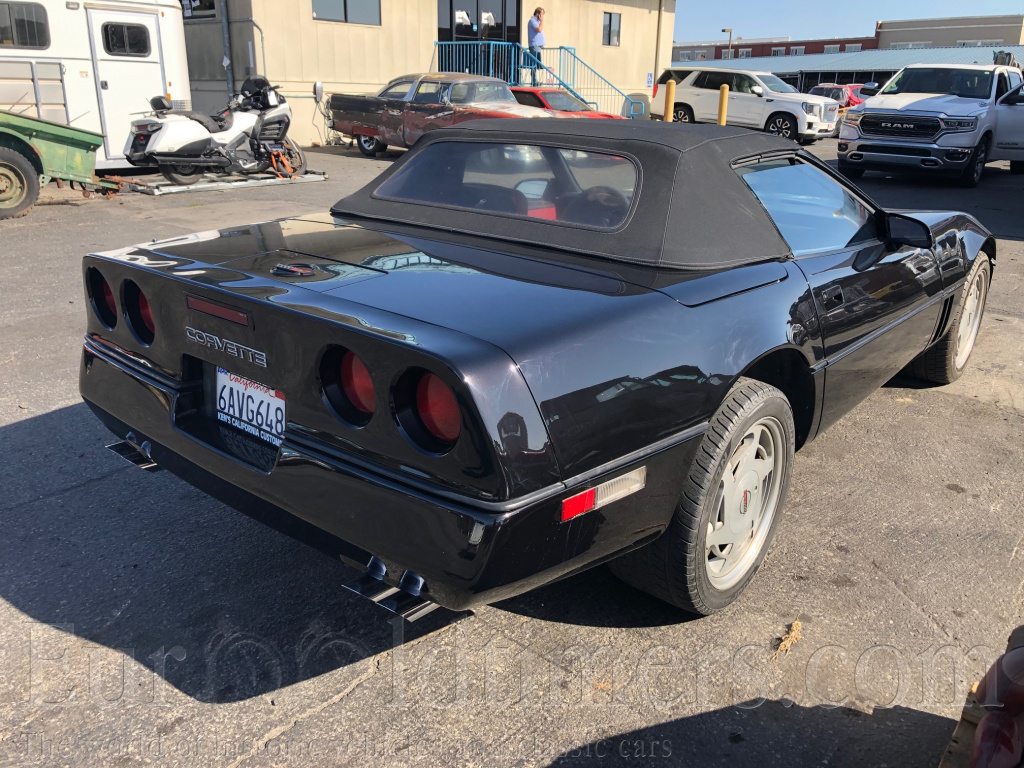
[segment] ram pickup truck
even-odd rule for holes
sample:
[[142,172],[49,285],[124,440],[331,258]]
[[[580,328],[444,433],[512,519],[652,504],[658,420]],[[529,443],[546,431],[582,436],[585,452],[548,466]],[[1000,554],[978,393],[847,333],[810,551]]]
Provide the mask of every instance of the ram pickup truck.
[[332,116],[331,127],[338,132],[354,137],[361,152],[371,157],[391,146],[410,148],[423,134],[438,128],[451,126],[468,120],[496,118],[576,117],[572,114],[520,105],[504,80],[460,73],[430,73],[402,76],[391,81],[376,95],[331,94],[330,105]]
[[866,170],[897,171],[928,171],[954,176],[962,186],[975,187],[980,183],[985,163],[996,160],[1010,160],[1013,173],[1024,173],[1024,97],[1021,93],[1022,73],[1016,66],[992,65],[911,65],[900,71],[882,88],[871,82],[860,90],[869,99],[845,113],[837,148],[839,170],[849,178],[859,178]]

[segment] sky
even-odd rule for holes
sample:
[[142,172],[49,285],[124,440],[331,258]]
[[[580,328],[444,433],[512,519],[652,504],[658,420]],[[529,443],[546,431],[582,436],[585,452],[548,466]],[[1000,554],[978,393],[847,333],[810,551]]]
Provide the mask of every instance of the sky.
[[873,36],[877,20],[949,17],[971,15],[1024,14],[1024,2],[1005,0],[898,0],[859,0],[849,3],[833,2],[818,4],[788,0],[728,0],[724,2],[707,2],[703,0],[676,0],[674,41],[698,41],[724,39],[728,36],[720,32],[721,28],[732,27],[735,35],[750,38],[788,36],[793,39]]

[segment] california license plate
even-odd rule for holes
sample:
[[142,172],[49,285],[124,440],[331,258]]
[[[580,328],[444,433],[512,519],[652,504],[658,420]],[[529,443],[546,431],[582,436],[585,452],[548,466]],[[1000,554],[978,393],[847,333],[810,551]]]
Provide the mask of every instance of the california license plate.
[[281,443],[285,426],[285,397],[281,392],[218,367],[216,375],[216,407],[218,420],[277,447]]

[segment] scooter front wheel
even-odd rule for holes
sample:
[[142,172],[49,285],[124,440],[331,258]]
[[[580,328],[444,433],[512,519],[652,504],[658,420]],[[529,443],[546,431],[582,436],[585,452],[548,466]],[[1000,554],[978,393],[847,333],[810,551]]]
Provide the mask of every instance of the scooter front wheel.
[[194,184],[200,180],[204,173],[202,167],[190,164],[176,164],[172,165],[163,165],[159,166],[159,170],[167,180],[174,184],[187,186]]

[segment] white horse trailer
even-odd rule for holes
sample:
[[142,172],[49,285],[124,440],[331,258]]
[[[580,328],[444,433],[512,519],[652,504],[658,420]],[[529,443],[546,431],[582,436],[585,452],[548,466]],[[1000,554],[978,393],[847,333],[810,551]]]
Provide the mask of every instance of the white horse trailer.
[[149,98],[165,94],[177,108],[190,109],[190,89],[180,0],[34,0],[0,0],[0,110],[7,110],[102,133],[105,143],[97,152],[97,168],[128,168],[123,152],[133,119],[149,109]]

